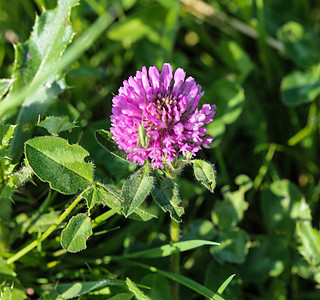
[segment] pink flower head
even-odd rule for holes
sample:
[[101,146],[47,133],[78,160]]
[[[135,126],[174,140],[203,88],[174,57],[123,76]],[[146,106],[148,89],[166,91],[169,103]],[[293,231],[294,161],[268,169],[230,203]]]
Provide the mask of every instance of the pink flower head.
[[[147,68],[143,66],[142,71],[137,71],[135,77],[130,76],[128,80],[125,80],[119,90],[119,94],[114,97],[111,120],[112,126],[110,130],[119,148],[125,150],[130,161],[143,165],[145,160],[150,159],[153,168],[163,168],[165,162],[173,162],[180,152],[184,157],[189,153],[195,156],[202,146],[208,148],[213,138],[205,136],[206,130],[203,126],[212,122],[215,111],[216,105],[204,104],[200,110],[197,107],[204,92],[201,92],[201,86],[196,84],[193,78],[189,77],[185,80],[185,71],[179,67],[174,74],[170,64],[165,63],[160,74],[155,66]],[[140,141],[143,134],[144,140]]]

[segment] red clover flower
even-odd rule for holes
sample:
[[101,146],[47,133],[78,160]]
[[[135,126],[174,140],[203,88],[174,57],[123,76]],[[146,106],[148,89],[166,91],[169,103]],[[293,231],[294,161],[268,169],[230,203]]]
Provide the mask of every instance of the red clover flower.
[[[165,63],[160,74],[155,66],[147,68],[143,66],[142,71],[137,71],[135,77],[130,76],[128,80],[124,81],[118,95],[114,96],[111,120],[112,126],[110,130],[119,148],[126,151],[128,160],[144,165],[145,160],[150,159],[153,168],[163,168],[166,163],[173,162],[180,152],[184,157],[189,157],[190,153],[194,156],[203,147],[208,148],[213,139],[209,136],[205,136],[206,130],[203,126],[212,122],[216,107],[215,105],[204,104],[199,111],[198,107],[200,99],[204,93],[192,77],[185,78],[186,74],[183,69],[178,68],[173,75],[173,70],[171,64]],[[174,82],[172,87],[172,78]]]

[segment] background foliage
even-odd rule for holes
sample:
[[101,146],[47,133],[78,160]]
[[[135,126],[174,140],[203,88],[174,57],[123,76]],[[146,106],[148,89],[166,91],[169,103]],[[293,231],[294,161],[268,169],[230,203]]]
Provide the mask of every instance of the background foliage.
[[[160,0],[156,1],[142,0],[100,1],[94,0],[68,1],[30,0],[0,0],[0,78],[0,113],[3,124],[0,134],[1,191],[3,199],[13,199],[1,202],[0,247],[0,290],[2,299],[38,298],[49,299],[66,299],[81,295],[82,299],[128,299],[132,296],[142,300],[147,294],[153,299],[169,299],[170,288],[168,278],[161,272],[152,273],[150,266],[163,270],[168,270],[169,258],[162,253],[147,257],[145,253],[133,261],[124,261],[126,255],[167,244],[169,240],[168,217],[148,200],[148,210],[159,218],[141,222],[108,212],[108,206],[116,210],[104,187],[112,184],[119,189],[134,168],[107,153],[94,139],[96,129],[109,129],[112,97],[125,79],[143,66],[155,65],[159,67],[165,62],[181,67],[200,84],[205,92],[202,102],[218,105],[215,120],[208,128],[208,133],[214,137],[213,147],[198,154],[200,158],[215,164],[217,185],[213,194],[196,182],[191,166],[186,168],[179,179],[180,195],[184,209],[181,237],[182,241],[197,239],[220,242],[219,246],[211,244],[181,253],[181,273],[214,291],[232,274],[237,274],[222,295],[227,299],[319,299],[320,269],[319,201],[320,63],[320,7],[317,1],[294,0],[289,3],[285,1],[241,0],[232,1]],[[52,190],[36,177],[24,185],[20,178],[27,176],[21,166],[24,156],[23,144],[32,136],[57,135],[83,147],[78,150],[79,158],[91,154],[81,165],[88,173],[83,188],[93,181],[91,174],[94,165],[95,180],[104,184],[84,191],[82,195],[87,201],[80,201],[72,214],[80,213],[58,227],[55,233],[13,265],[6,265],[5,260],[49,228],[64,210],[73,191],[57,188],[62,194]],[[79,248],[71,239],[60,245],[60,231],[65,227],[64,234],[70,236],[76,222],[81,224],[80,236],[87,241],[79,247],[87,250],[75,254],[65,251]],[[181,299],[201,299],[198,293],[182,284]],[[25,152],[30,150],[28,160],[39,157],[32,146],[40,140],[27,141]],[[62,153],[68,152],[68,145],[61,145]],[[110,255],[119,255],[123,259],[111,260]],[[62,154],[60,164],[68,169]],[[36,126],[39,113],[42,122]],[[16,128],[7,124],[19,124]],[[94,205],[101,202],[106,206]]]

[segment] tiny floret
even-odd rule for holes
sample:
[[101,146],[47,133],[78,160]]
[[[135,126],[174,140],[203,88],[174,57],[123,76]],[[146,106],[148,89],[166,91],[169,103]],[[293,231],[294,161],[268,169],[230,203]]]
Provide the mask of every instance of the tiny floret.
[[165,63],[160,74],[156,66],[150,66],[148,72],[146,67],[142,67],[142,71],[137,71],[135,76],[125,80],[117,95],[113,99],[113,105],[111,119],[112,125],[110,130],[120,149],[125,150],[130,161],[143,165],[145,161],[149,159],[153,168],[163,168],[164,164],[172,162],[180,155],[190,157],[190,152],[194,156],[203,147],[208,148],[213,138],[205,136],[207,129],[203,126],[212,122],[216,109],[215,105],[204,104],[200,110],[198,108],[199,102],[204,93],[192,77],[185,78],[186,74],[184,70],[179,67],[174,73],[171,64]]

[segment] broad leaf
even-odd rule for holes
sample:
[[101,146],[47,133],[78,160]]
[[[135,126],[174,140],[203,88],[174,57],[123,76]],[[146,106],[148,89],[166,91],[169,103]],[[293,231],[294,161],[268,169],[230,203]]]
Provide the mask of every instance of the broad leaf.
[[[24,291],[24,288],[17,277],[17,275],[11,268],[3,259],[0,255],[0,296],[1,300],[6,300],[5,296],[11,296],[11,300],[20,299],[26,299],[26,295]],[[4,287],[4,291],[2,291],[3,286]],[[5,282],[5,287],[4,285]]]
[[130,278],[126,278],[126,283],[128,287],[128,288],[135,296],[137,300],[152,300],[142,292],[135,284]]
[[310,209],[299,190],[294,184],[287,180],[280,180],[272,183],[262,194],[261,208],[265,223],[269,232],[274,233],[287,233],[289,237],[294,234],[296,227],[296,222],[300,220],[311,220],[311,216]]
[[131,162],[128,160],[127,159],[127,154],[124,150],[120,150],[118,147],[117,143],[112,139],[112,134],[106,130],[100,129],[95,132],[95,136],[100,145],[106,149],[109,152],[118,158],[119,158],[127,162]]
[[214,258],[220,263],[227,262],[240,264],[243,263],[248,252],[249,243],[249,239],[248,235],[244,230],[237,228],[233,228],[228,231],[221,232],[218,240],[222,242],[219,246],[213,247],[211,249],[213,253]]
[[320,93],[320,79],[318,75],[311,72],[304,73],[299,71],[296,71],[288,75],[283,78],[281,84],[281,92],[282,100],[284,104],[290,107],[294,107],[300,105],[314,101]]
[[15,46],[15,65],[12,77],[13,82],[7,97],[2,101],[13,101],[16,94],[20,92],[24,87],[29,87],[29,92],[23,103],[16,119],[16,124],[20,124],[10,147],[11,156],[15,161],[19,160],[22,153],[23,143],[31,136],[32,130],[39,114],[44,114],[58,94],[62,92],[65,88],[64,80],[62,75],[58,73],[50,73],[50,76],[44,81],[40,83],[39,78],[50,71],[55,64],[59,61],[67,46],[71,41],[74,34],[69,20],[71,8],[78,4],[80,0],[58,0],[57,8],[51,10],[47,10],[37,17],[31,34],[28,41],[23,44],[19,44]]
[[164,179],[160,177],[156,178],[154,187],[151,193],[153,198],[156,202],[165,212],[169,212],[171,218],[178,222],[182,222],[180,217],[184,212],[184,208],[178,205],[182,202],[179,196],[179,191],[177,186],[171,179],[167,178]]
[[97,182],[93,182],[95,183],[90,187],[82,192],[81,196],[86,199],[87,204],[89,211],[97,204],[99,203],[105,205],[117,211],[117,213],[121,213],[121,203],[124,201],[120,194],[118,193],[114,190]]
[[[153,42],[159,42],[160,38],[159,32],[163,27],[163,21],[166,15],[166,11],[162,6],[155,4],[157,5],[150,5],[143,9],[141,9],[136,12],[132,14],[122,22],[113,26],[108,32],[108,38],[115,40],[120,40],[126,43],[126,44],[130,44],[135,41],[144,37],[148,38]],[[152,22],[149,21],[152,19]]]
[[85,157],[90,154],[80,146],[68,144],[68,141],[58,137],[48,136],[36,137],[26,142],[25,147],[25,154],[28,163],[37,176],[43,181],[48,182],[52,188],[64,194],[73,194],[85,188],[93,182],[93,164],[84,162]]
[[136,208],[139,207],[149,194],[153,186],[153,177],[148,175],[151,173],[148,167],[143,167],[136,172],[132,175],[124,182],[121,195],[124,199],[123,208],[123,212],[126,217],[133,213]]
[[86,213],[80,213],[70,219],[66,228],[62,231],[61,236],[61,244],[63,248],[69,252],[75,253],[86,249],[86,242],[88,238],[92,235],[92,224],[91,220]]
[[64,131],[68,130],[70,133],[75,127],[75,125],[68,120],[70,119],[66,116],[62,117],[58,117],[50,116],[51,117],[46,117],[46,119],[40,122],[37,126],[45,128],[50,134],[55,135],[56,135],[61,132]]
[[139,221],[148,221],[153,218],[157,218],[158,217],[149,212],[144,209],[140,208],[136,208],[132,214],[130,214],[128,218]]
[[292,21],[290,21],[281,27],[277,34],[279,38],[284,44],[286,51],[287,55],[299,66],[303,68],[308,68],[313,66],[319,63],[320,59],[319,46],[320,48],[320,40],[317,33],[307,29],[300,24]]
[[170,299],[170,285],[168,279],[161,275],[157,274],[148,274],[142,279],[141,284],[142,284],[147,286],[151,288],[147,290],[144,292],[153,300],[159,300]]
[[224,200],[215,202],[214,208],[212,212],[212,219],[215,224],[222,230],[230,229],[235,226],[243,219],[244,213],[248,209],[248,204],[245,200],[245,192],[251,188],[252,182],[248,176],[244,175],[240,175],[236,177],[235,182],[239,185],[239,189],[233,192],[230,191],[230,187],[226,186],[221,189],[222,195],[223,193]]
[[309,264],[312,265],[317,266],[320,272],[320,266],[319,268],[320,260],[320,232],[311,226],[310,222],[306,221],[305,222],[301,221],[302,222],[297,222],[297,231],[296,233],[298,238],[301,243],[298,248],[299,251]]
[[196,219],[188,222],[188,230],[183,234],[182,239],[183,241],[189,240],[187,241],[199,239],[206,240],[212,240],[217,234],[217,230],[212,222],[208,220],[202,219]]
[[218,52],[219,52],[220,56],[226,65],[233,70],[239,73],[238,79],[241,83],[245,80],[254,67],[254,66],[248,54],[242,49],[240,45],[233,40],[222,40],[219,44],[217,48]]
[[14,80],[12,79],[0,79],[0,101],[2,98],[7,92],[12,84]]
[[252,244],[250,248],[244,264],[239,265],[238,268],[240,271],[240,276],[245,280],[249,282],[260,283],[266,279],[270,279],[270,276],[277,277],[286,269],[287,265],[290,261],[290,252],[291,250],[288,246],[288,242],[281,236],[276,236],[274,235],[269,237],[265,236],[259,236]]
[[200,160],[193,160],[194,172],[195,176],[199,182],[212,192],[213,192],[216,184],[215,177],[215,173],[214,169],[212,165],[204,161]]
[[[119,192],[118,192],[113,188],[109,186],[102,184],[98,182],[94,182],[92,186],[86,189],[82,192],[81,196],[86,199],[87,204],[89,211],[97,204],[100,203],[109,207],[114,210],[119,214],[122,214],[124,199]],[[140,221],[147,221],[153,218],[156,218],[156,216],[143,209],[136,207],[133,212],[129,216],[129,218]]]

